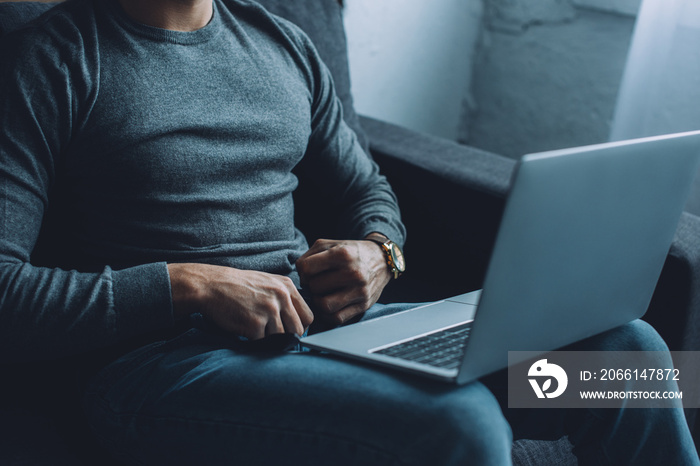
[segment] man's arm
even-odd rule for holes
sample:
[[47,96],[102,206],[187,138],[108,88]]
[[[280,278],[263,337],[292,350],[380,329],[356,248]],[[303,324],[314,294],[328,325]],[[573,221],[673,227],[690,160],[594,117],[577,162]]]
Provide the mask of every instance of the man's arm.
[[[88,75],[69,74],[68,70],[89,68],[90,50],[70,50],[75,53],[60,53],[42,29],[34,28],[6,36],[0,42],[0,189],[0,362],[20,362],[28,360],[57,358],[106,346],[146,332],[167,327],[173,323],[168,272],[165,263],[150,264],[117,271],[107,267],[94,273],[85,273],[53,267],[37,267],[31,259],[46,212],[55,200],[51,196],[71,136],[81,122],[83,107],[92,85]],[[70,63],[65,60],[85,60],[81,63]]]
[[298,168],[306,180],[312,180],[322,195],[328,197],[338,206],[341,222],[340,228],[348,239],[342,241],[318,240],[296,263],[304,288],[311,294],[316,312],[333,323],[342,323],[365,311],[376,302],[391,277],[381,245],[365,239],[371,234],[390,239],[401,246],[405,239],[405,229],[402,223],[396,198],[385,177],[380,174],[378,166],[362,149],[355,135],[343,121],[341,104],[335,93],[333,82],[329,72],[308,40],[301,37],[309,59],[307,71],[312,93],[312,133],[306,155]]

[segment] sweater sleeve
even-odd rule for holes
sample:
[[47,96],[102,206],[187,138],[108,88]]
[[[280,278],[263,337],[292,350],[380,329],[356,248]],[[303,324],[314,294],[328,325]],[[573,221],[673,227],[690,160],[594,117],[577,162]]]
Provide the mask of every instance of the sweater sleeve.
[[90,80],[89,51],[59,48],[45,31],[28,29],[5,36],[0,42],[0,196],[0,364],[57,358],[107,346],[139,334],[171,325],[173,320],[169,278],[165,264],[152,264],[116,271],[108,267],[94,273],[35,266],[31,260],[46,212],[52,201],[52,190],[60,173],[61,157],[65,156],[72,134],[80,123],[84,104],[94,87]]
[[385,177],[380,173],[377,165],[362,148],[355,134],[343,120],[342,105],[336,94],[332,77],[308,38],[300,32],[301,43],[308,58],[307,67],[312,103],[311,135],[308,148],[300,169],[307,171],[305,178],[314,180],[325,195],[330,196],[340,207],[341,228],[351,239],[360,239],[372,232],[380,232],[401,246],[405,241],[406,231],[401,219],[397,199]]

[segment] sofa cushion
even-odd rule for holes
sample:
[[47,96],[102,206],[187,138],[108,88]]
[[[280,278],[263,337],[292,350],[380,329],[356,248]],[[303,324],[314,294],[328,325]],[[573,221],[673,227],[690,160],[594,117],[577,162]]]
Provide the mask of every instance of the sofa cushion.
[[[338,96],[342,102],[345,122],[355,131],[362,146],[368,151],[368,140],[362,128],[358,117],[354,109],[350,83],[349,68],[347,57],[347,46],[342,16],[342,8],[336,0],[306,0],[302,1],[282,0],[257,0],[269,11],[294,23],[307,33],[314,43],[320,55],[330,70],[334,80]],[[26,2],[0,2],[0,37],[37,17],[57,3]]]

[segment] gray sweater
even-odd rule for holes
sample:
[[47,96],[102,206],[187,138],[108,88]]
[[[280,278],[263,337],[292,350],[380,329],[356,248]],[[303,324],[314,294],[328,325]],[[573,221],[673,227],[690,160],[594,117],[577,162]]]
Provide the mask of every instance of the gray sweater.
[[247,0],[214,0],[215,13],[209,25],[195,32],[174,32],[141,25],[128,18],[114,0],[68,0],[28,26],[1,39],[0,48],[0,363],[51,358],[92,350],[174,325],[167,262],[202,262],[287,275],[298,281],[293,263],[309,247],[302,233],[295,228],[292,193],[299,183],[295,173],[314,180],[320,196],[334,200],[343,216],[347,238],[359,238],[377,230],[401,244],[405,234],[392,190],[343,121],[341,105],[335,95],[332,80],[307,37],[299,29]]

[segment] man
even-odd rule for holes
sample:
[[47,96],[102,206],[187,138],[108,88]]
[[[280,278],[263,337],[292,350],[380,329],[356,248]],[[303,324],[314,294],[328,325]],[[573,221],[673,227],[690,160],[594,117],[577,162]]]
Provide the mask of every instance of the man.
[[[520,419],[532,412],[502,413],[497,376],[488,390],[482,382],[454,388],[308,353],[261,355],[238,350],[244,341],[282,332],[304,333],[314,319],[337,324],[394,310],[373,306],[391,277],[380,242],[402,243],[405,235],[392,191],[344,123],[329,75],[307,38],[296,28],[246,0],[70,0],[28,28],[7,37],[0,46],[2,111],[1,159],[0,316],[4,361],[17,362],[72,355],[119,343],[123,355],[100,370],[87,386],[83,406],[95,435],[111,453],[129,464],[268,464],[281,461],[298,464],[509,464],[512,427],[516,435],[571,436],[581,461],[633,462],[665,460],[681,464],[698,464],[681,410],[586,411],[537,413],[540,419]],[[349,240],[320,240],[309,248],[294,224],[291,194],[298,182],[292,171],[307,173],[342,210]],[[663,342],[649,327],[637,322],[587,341],[581,347],[608,349],[664,349]],[[298,290],[300,286],[310,293],[309,306]]]

